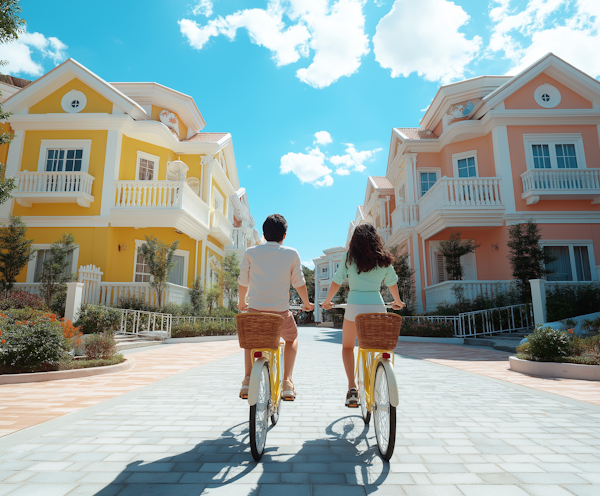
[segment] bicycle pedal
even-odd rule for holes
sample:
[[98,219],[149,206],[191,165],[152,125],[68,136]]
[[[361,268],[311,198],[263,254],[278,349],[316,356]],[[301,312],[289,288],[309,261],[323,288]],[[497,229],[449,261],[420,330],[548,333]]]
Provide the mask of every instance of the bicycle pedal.
[[348,408],[358,408],[359,405],[357,404],[348,404],[348,406],[347,404]]

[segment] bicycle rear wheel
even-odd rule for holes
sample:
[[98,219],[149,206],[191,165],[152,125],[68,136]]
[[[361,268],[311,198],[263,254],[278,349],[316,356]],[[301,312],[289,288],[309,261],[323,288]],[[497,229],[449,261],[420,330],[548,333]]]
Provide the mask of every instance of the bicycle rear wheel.
[[261,458],[264,451],[266,440],[271,399],[269,369],[267,363],[264,362],[259,379],[259,389],[257,403],[250,407],[250,445],[253,458],[258,462]]
[[364,362],[360,361],[358,365],[358,379],[359,399],[362,416],[364,422],[367,426],[370,422],[371,414],[368,408],[366,397],[365,371],[364,366],[368,367],[368,357]]
[[374,421],[377,444],[382,458],[387,461],[391,458],[394,449],[396,433],[396,408],[390,404],[389,387],[386,369],[382,363],[379,363],[376,370],[374,393]]

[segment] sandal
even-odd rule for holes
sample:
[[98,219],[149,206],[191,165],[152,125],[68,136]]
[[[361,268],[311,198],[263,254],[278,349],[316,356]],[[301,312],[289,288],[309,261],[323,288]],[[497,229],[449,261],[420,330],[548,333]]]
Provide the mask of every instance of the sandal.
[[250,378],[248,375],[244,380],[243,380],[241,389],[239,395],[240,398],[244,400],[248,399],[248,395]]
[[351,408],[357,408],[359,405],[358,392],[356,388],[351,388],[348,392],[346,397],[345,406]]

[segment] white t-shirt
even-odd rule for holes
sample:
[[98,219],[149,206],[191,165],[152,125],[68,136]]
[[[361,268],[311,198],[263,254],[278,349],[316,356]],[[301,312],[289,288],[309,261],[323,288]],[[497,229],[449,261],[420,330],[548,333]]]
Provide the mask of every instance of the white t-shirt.
[[301,261],[297,250],[289,247],[283,246],[276,242],[269,242],[265,244],[256,246],[247,249],[240,268],[239,285],[249,288],[248,295],[249,307],[258,310],[283,312],[289,309],[289,288],[291,283],[294,288],[303,287],[306,283],[301,268]]

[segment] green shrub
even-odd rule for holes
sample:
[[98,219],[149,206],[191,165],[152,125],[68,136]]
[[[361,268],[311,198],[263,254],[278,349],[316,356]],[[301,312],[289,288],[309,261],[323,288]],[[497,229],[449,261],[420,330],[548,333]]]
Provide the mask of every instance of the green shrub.
[[589,337],[592,337],[600,334],[600,317],[590,320],[584,320],[581,325],[581,329],[585,331]]
[[589,284],[577,285],[552,285],[547,289],[546,296],[547,318],[549,322],[559,321],[568,318],[597,312],[600,307],[600,282],[594,282]]
[[203,336],[228,335],[233,335],[237,334],[236,320],[232,321],[214,321],[190,323],[186,322],[177,323],[173,323],[171,333],[172,338]]
[[402,336],[436,337],[454,337],[454,328],[452,324],[441,322],[434,322],[422,320],[419,324],[416,319],[407,318],[403,319],[400,334]]
[[530,355],[530,344],[529,342],[525,342],[516,347],[516,352],[520,354]]
[[[63,329],[59,322],[52,322],[48,317],[42,317],[36,322],[17,321],[20,323],[9,324],[4,322],[0,323],[2,331],[0,346],[0,370],[11,373],[56,370],[66,355],[70,347],[68,341],[64,338]],[[4,321],[9,319],[0,318]]]
[[569,355],[571,345],[569,333],[564,331],[556,330],[548,326],[544,327],[538,326],[534,333],[527,336],[529,344],[529,349],[532,356],[535,360],[542,361],[555,361],[556,358],[563,358]]
[[44,320],[51,320],[49,317],[50,314],[46,311],[29,308],[25,308],[21,309],[15,309],[1,310],[0,315],[4,315],[4,319],[7,319],[2,321],[6,324],[14,324],[17,322],[38,322]]
[[50,308],[52,312],[58,316],[64,316],[65,312],[67,295],[67,285],[61,285],[60,289],[57,289],[53,296],[50,304]]
[[0,310],[19,309],[29,308],[39,310],[48,310],[48,309],[44,301],[40,296],[24,291],[14,291],[9,293],[7,297],[0,300]]
[[116,353],[116,343],[112,334],[108,333],[104,333],[102,334],[91,334],[85,337],[83,347],[85,355],[90,359],[111,359]]
[[72,360],[66,360],[61,363],[60,368],[62,370],[69,370],[87,368],[116,365],[123,362],[126,358],[121,354],[115,354],[110,358],[104,359],[84,360],[86,359]]
[[95,305],[83,304],[80,310],[74,326],[82,328],[79,330],[84,334],[103,333],[105,332],[114,333],[118,331],[121,323],[122,313],[115,309],[101,305]]

